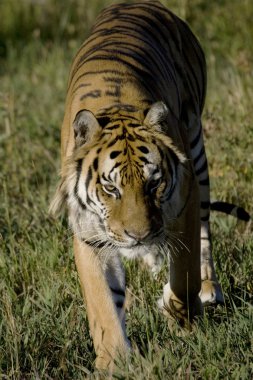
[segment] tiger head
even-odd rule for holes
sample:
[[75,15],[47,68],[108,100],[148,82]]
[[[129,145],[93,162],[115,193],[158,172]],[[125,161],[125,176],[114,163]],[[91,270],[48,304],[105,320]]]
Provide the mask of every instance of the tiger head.
[[180,198],[184,190],[180,189],[181,178],[184,173],[185,156],[173,145],[172,141],[163,131],[162,125],[166,120],[168,111],[164,103],[158,102],[151,107],[142,123],[130,117],[108,118],[95,117],[93,113],[87,110],[81,110],[76,116],[73,124],[75,136],[75,146],[72,156],[66,160],[62,174],[62,179],[51,206],[51,212],[56,215],[63,207],[67,203],[70,224],[78,238],[94,245],[109,244],[114,247],[129,248],[151,244],[164,237],[166,225],[170,219],[175,219],[180,208]]

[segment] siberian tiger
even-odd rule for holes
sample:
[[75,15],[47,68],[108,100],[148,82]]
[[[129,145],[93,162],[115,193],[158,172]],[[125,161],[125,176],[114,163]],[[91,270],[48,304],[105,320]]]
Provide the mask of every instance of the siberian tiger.
[[211,251],[209,224],[209,177],[201,124],[201,118],[206,92],[206,66],[204,54],[196,38],[186,24],[157,1],[141,1],[130,4],[118,4],[108,7],[99,15],[89,37],[80,48],[73,62],[69,79],[65,113],[61,136],[62,178],[51,206],[51,212],[56,215],[67,205],[70,226],[74,233],[74,251],[76,264],[87,307],[90,329],[97,355],[96,364],[97,368],[108,368],[118,354],[126,353],[130,346],[126,335],[124,303],[125,299],[125,278],[120,256],[142,258],[154,272],[158,272],[164,253],[169,257],[169,278],[159,305],[170,320],[175,319],[183,326],[187,326],[195,316],[201,314],[203,305],[211,303],[223,303],[223,296],[214,269]]

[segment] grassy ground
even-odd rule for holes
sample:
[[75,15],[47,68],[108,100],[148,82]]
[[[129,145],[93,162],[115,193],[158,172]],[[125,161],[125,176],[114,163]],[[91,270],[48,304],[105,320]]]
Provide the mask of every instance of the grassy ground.
[[[81,7],[81,0],[69,0],[64,6],[52,0],[28,1],[3,0],[0,4],[1,23],[0,36],[0,246],[0,379],[80,379],[92,376],[94,355],[72,255],[71,241],[66,230],[66,224],[49,219],[47,208],[56,183],[59,166],[59,131],[63,115],[67,76],[71,60],[88,27],[103,4],[103,0]],[[226,306],[215,310],[207,309],[203,321],[199,323],[193,335],[178,336],[168,331],[166,321],[158,312],[155,304],[166,278],[165,267],[156,282],[134,262],[126,264],[128,285],[132,296],[132,304],[128,313],[128,333],[131,340],[137,343],[139,351],[134,354],[128,366],[121,362],[121,369],[114,379],[249,379],[253,377],[252,303],[253,285],[253,266],[252,262],[253,242],[252,227],[237,222],[231,217],[212,215],[213,247],[217,270],[226,299]],[[253,142],[253,83],[252,79],[253,55],[253,5],[251,1],[223,0],[218,3],[201,0],[169,1],[173,9],[188,21],[199,38],[206,52],[209,72],[209,85],[204,118],[206,142],[210,166],[212,197],[235,202],[246,207],[252,214]]]

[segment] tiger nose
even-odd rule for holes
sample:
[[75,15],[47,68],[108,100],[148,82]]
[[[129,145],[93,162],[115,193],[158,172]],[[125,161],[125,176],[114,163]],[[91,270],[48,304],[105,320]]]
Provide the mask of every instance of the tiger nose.
[[150,229],[147,229],[143,231],[126,230],[124,230],[125,234],[130,237],[136,240],[141,241],[145,239],[150,233]]

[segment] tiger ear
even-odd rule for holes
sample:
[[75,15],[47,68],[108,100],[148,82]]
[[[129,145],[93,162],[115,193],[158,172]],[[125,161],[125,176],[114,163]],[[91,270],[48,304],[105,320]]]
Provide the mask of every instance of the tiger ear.
[[86,143],[86,142],[90,142],[96,134],[98,132],[102,129],[101,128],[98,122],[98,121],[92,112],[88,110],[80,110],[76,115],[73,124],[75,140],[75,147],[79,147]]
[[159,127],[162,122],[165,121],[168,115],[168,109],[166,105],[166,104],[161,101],[153,104],[150,109],[146,112],[146,116],[144,122],[145,125],[150,126],[156,126],[156,129],[159,128],[159,131],[161,131],[161,127]]
[[148,111],[144,120],[144,124],[151,129],[151,132],[154,137],[159,140],[167,147],[174,152],[174,153],[182,164],[187,160],[186,159],[185,155],[175,146],[172,140],[163,130],[162,124],[166,119],[168,115],[168,109],[165,103],[161,102],[155,102]]

